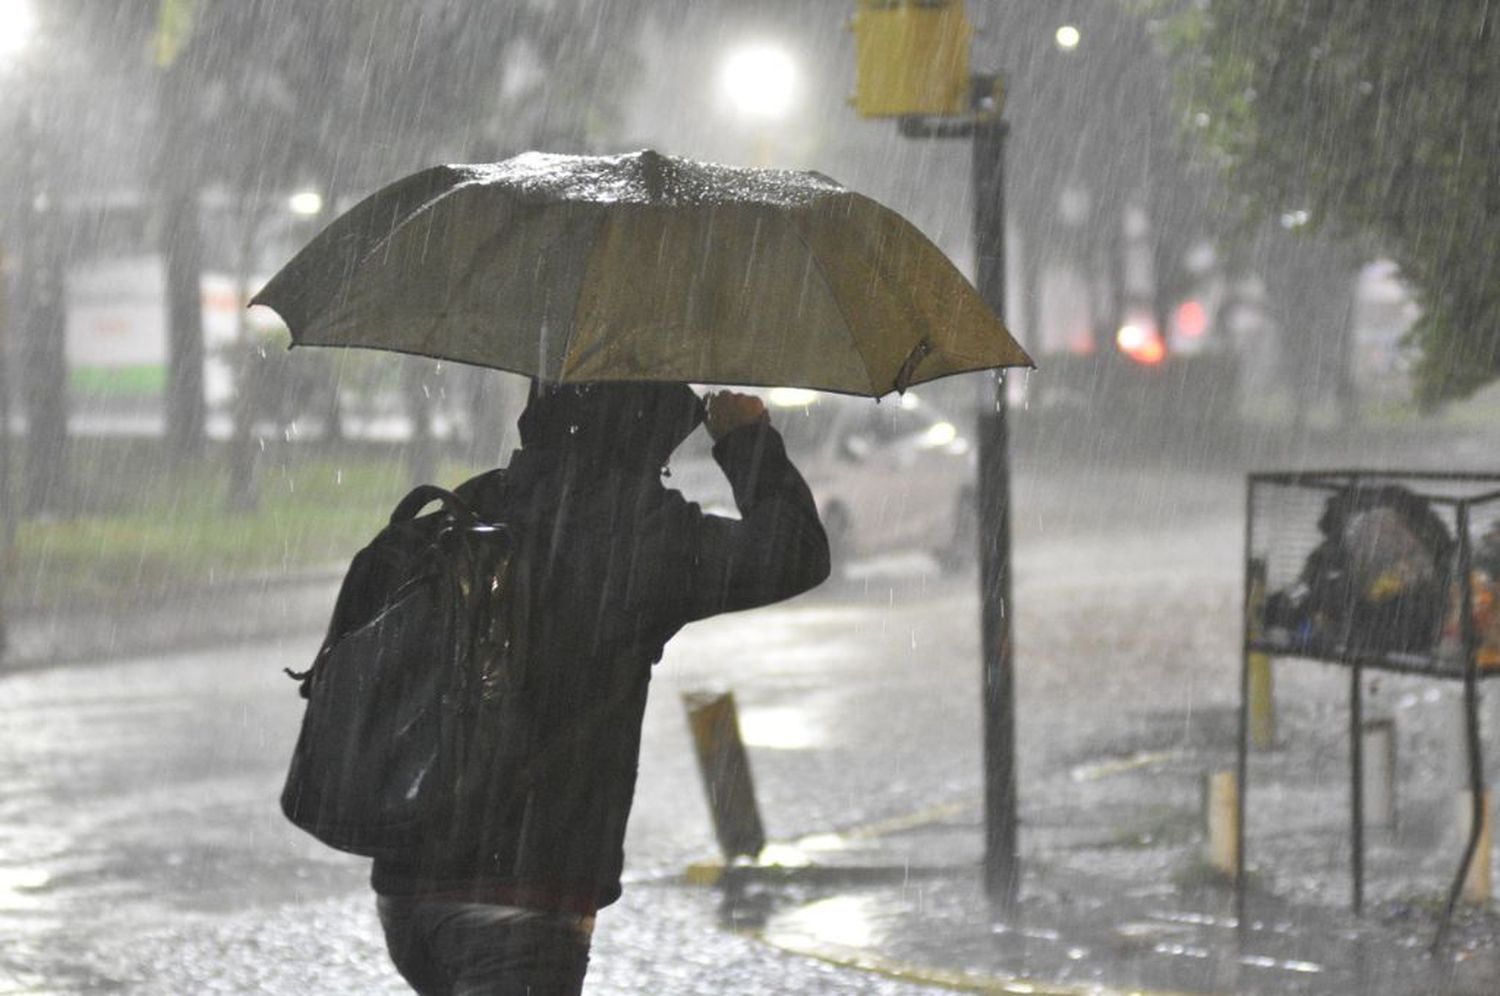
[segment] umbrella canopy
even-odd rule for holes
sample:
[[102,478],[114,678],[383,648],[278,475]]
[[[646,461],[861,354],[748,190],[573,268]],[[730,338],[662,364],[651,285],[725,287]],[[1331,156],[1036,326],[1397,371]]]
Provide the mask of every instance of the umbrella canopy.
[[733,168],[644,152],[600,158],[529,153],[496,164],[433,166],[381,189],[335,220],[292,259],[251,302],[274,308],[288,324],[294,344],[380,348],[508,370],[551,382],[670,380],[701,383],[799,387],[874,396],[958,372],[1030,364],[1029,358],[945,255],[902,216],[815,173]]

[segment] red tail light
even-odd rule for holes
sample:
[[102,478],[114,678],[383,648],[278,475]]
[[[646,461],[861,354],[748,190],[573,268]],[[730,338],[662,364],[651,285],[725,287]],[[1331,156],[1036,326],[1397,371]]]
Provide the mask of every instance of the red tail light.
[[1116,336],[1116,344],[1122,352],[1136,362],[1148,366],[1153,366],[1162,362],[1166,356],[1166,347],[1160,335],[1153,329],[1141,324],[1130,323],[1121,327]]

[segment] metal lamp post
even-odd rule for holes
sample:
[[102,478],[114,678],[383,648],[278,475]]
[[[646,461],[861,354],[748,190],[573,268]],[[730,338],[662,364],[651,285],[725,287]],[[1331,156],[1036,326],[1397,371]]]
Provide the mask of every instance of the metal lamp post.
[[[982,399],[979,414],[979,475],[982,656],[984,700],[984,754],[986,761],[986,882],[989,895],[1010,908],[1018,898],[1020,881],[1013,665],[1008,401],[1003,374],[988,377],[989,398]],[[995,109],[995,117],[983,117],[975,124],[972,139],[972,172],[977,289],[1003,321],[1005,314],[1005,144],[1008,126]]]
[[[861,0],[852,26],[857,42],[858,85],[853,104],[864,117],[896,117],[901,135],[923,139],[970,138],[977,290],[1002,321],[1005,310],[1005,247],[1004,150],[1008,126],[1002,117],[1003,91],[998,77],[970,74],[969,52],[972,33],[961,0]],[[1011,911],[1018,900],[1021,875],[1018,834],[1013,643],[1012,630],[1010,503],[1007,404],[1003,376],[992,373],[982,383],[978,405],[979,464],[977,486],[979,536],[985,799],[985,882],[988,895],[999,908]]]
[[[1008,402],[1003,374],[989,373],[981,384],[977,416],[979,452],[977,490],[979,541],[984,762],[985,766],[985,883],[989,897],[1004,909],[1012,909],[1018,900],[1021,872],[1018,829],[1012,604]],[[949,121],[912,117],[900,119],[900,133],[912,138],[970,138],[976,268],[975,284],[983,299],[1003,322],[1005,315],[1005,143],[1009,127],[1000,114],[1003,99],[998,77],[973,77],[973,115],[965,120]]]

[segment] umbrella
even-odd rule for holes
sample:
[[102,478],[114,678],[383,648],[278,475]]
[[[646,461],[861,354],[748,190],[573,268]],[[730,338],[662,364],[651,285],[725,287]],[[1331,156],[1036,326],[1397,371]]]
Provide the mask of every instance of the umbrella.
[[1029,358],[945,255],[903,217],[817,173],[730,167],[646,152],[596,157],[528,153],[496,164],[436,165],[375,192],[331,223],[275,275],[251,303],[270,306],[288,323],[294,345],[373,347],[507,370],[550,382],[665,380],[755,386],[790,386],[874,396],[959,372],[1031,364]]

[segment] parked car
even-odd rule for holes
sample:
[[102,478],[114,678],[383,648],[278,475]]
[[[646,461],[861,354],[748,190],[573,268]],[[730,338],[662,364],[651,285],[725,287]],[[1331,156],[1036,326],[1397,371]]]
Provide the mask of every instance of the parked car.
[[[945,571],[960,571],[974,562],[976,541],[975,458],[972,446],[953,422],[913,393],[879,402],[804,391],[778,389],[761,392],[792,456],[812,490],[830,540],[835,567],[857,558],[896,551],[922,550],[931,553]],[[674,459],[668,484],[715,513],[735,515],[732,497],[717,468],[698,457]]]

